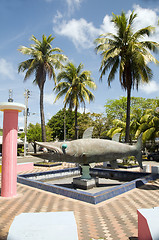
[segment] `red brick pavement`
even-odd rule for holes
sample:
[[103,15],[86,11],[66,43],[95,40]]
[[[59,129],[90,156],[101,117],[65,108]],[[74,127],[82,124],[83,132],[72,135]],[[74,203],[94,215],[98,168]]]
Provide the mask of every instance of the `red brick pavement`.
[[[74,211],[78,229],[79,240],[84,240],[97,239],[101,238],[107,240],[124,240],[128,239],[133,240],[137,239],[137,209],[144,208],[150,208],[159,206],[159,179],[150,183],[149,183],[142,187],[135,189],[111,199],[108,200],[96,205],[94,205],[51,193],[30,187],[21,184],[17,184],[17,190],[18,194],[17,197],[11,198],[4,198],[0,197],[0,240],[6,240],[7,235],[10,226],[15,216],[23,212],[45,212],[68,211]],[[40,168],[34,168],[34,172],[41,170]]]

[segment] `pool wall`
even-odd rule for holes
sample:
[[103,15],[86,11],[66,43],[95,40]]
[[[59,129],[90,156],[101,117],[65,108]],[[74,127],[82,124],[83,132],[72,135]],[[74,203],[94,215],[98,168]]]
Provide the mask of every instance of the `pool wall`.
[[121,171],[115,170],[101,169],[97,168],[91,169],[91,172],[92,176],[96,176],[101,177],[121,180],[130,181],[115,187],[110,188],[106,190],[93,194],[73,189],[68,189],[68,188],[46,183],[41,182],[40,180],[42,180],[50,178],[59,178],[63,177],[76,175],[80,173],[80,168],[69,168],[71,169],[67,169],[59,170],[28,174],[20,175],[17,177],[17,181],[20,183],[33,187],[50,192],[61,195],[78,200],[93,204],[97,204],[106,200],[114,197],[128,191],[141,186],[148,182],[148,181],[157,179],[159,176],[158,174],[151,174],[136,172]]

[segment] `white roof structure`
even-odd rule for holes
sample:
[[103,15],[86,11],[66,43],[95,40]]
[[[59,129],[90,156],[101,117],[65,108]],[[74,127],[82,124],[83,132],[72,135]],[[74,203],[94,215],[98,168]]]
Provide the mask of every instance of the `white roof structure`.
[[[0,146],[2,144],[3,140],[3,136],[0,136]],[[17,139],[17,143],[22,143],[24,142],[20,139]]]

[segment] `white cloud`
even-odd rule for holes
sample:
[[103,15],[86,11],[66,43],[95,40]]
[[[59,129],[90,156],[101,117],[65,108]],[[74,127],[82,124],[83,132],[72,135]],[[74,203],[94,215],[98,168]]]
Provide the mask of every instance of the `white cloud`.
[[80,5],[83,0],[66,0],[68,8],[68,13],[69,15],[74,12],[75,9],[80,7]]
[[112,16],[106,15],[103,20],[102,26],[101,24],[99,31],[101,35],[102,34],[108,32],[115,33],[116,31],[114,27],[114,24],[111,22]]
[[[72,41],[76,48],[89,48],[94,47],[93,41],[96,38],[101,34],[103,33],[110,32],[115,33],[115,29],[112,22],[111,23],[112,16],[106,15],[103,19],[103,21],[101,25],[97,29],[94,25],[93,22],[88,22],[83,18],[76,20],[78,19],[72,19],[68,21],[67,21],[63,19],[65,18],[60,15],[59,16],[60,21],[55,23],[57,24],[54,27],[54,31],[59,35],[67,37]],[[151,39],[152,40],[158,41],[159,37],[159,32],[158,19],[157,10],[142,8],[138,5],[134,5],[133,8],[134,8],[134,12],[137,13],[137,17],[134,23],[134,29],[137,30],[141,28],[145,27],[149,25],[156,27],[156,29],[155,33]],[[74,0],[67,0],[69,5]],[[127,16],[129,16],[131,11],[127,11]],[[81,2],[79,0],[74,2],[77,4]]]
[[53,23],[55,24],[59,22],[61,18],[62,20],[63,16],[61,13],[62,12],[57,11],[57,13],[53,19]]
[[84,19],[82,18],[78,20],[74,19],[73,19],[69,21],[68,22],[64,21],[54,28],[54,30],[57,34],[68,37],[71,41],[72,40],[76,48],[82,47],[83,48],[89,48],[93,46],[93,39],[99,34],[99,30],[95,28],[91,22],[88,22]]
[[135,29],[138,29],[146,27],[150,25],[155,26],[157,26],[158,21],[158,17],[156,11],[151,9],[146,8],[142,8],[138,5],[134,5],[133,8],[134,8],[134,12],[137,14],[137,18],[135,20],[135,25],[134,23]]
[[47,104],[52,105],[54,103],[55,99],[55,98],[54,94],[45,94],[44,97],[44,102]]
[[153,80],[154,81],[150,81],[150,82],[146,84],[140,85],[139,89],[147,94],[152,94],[150,93],[158,92],[159,90],[159,84],[158,84]]
[[155,31],[153,35],[152,34],[149,38],[147,37],[146,36],[146,41],[147,39],[152,40],[158,42],[159,36],[159,29],[158,22],[159,16],[157,15],[158,11],[157,9],[155,10],[146,8],[142,8],[138,5],[134,5],[134,11],[137,15],[137,18],[135,19],[134,26],[135,30],[146,27],[150,25],[154,27],[155,27]]
[[12,64],[13,63],[8,62],[3,58],[1,58],[0,61],[0,74],[3,76],[8,78],[12,80],[15,79],[15,73],[16,73],[14,68]]
[[61,99],[57,100],[55,104],[54,102],[56,97],[54,93],[50,93],[52,94],[45,94],[44,97],[44,103],[50,105],[54,105],[52,104],[58,105],[62,105],[63,104],[63,100]]

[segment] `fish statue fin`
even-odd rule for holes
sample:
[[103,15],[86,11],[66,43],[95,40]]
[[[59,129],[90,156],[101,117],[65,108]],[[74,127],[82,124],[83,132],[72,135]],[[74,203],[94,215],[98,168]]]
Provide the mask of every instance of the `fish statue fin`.
[[112,140],[113,141],[119,142],[120,134],[122,133],[117,133],[113,135]]
[[97,163],[91,163],[89,164],[91,168],[94,168],[96,164]]
[[83,134],[83,139],[88,139],[92,138],[92,135],[94,127],[90,127],[86,129]]
[[140,135],[137,142],[135,146],[137,151],[137,152],[136,156],[135,156],[139,164],[140,168],[144,169],[143,168],[142,163],[142,151],[141,153],[142,147],[142,134],[140,134]]

